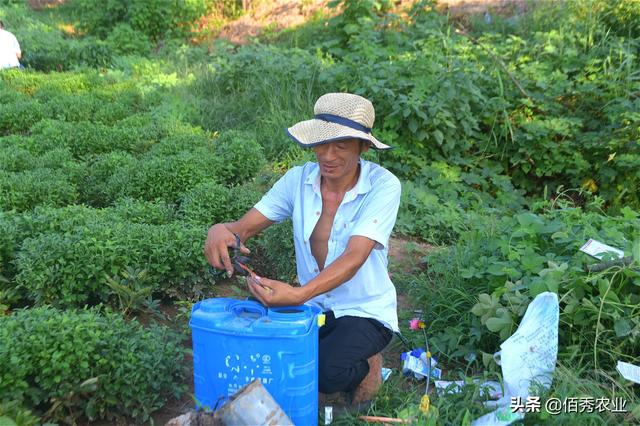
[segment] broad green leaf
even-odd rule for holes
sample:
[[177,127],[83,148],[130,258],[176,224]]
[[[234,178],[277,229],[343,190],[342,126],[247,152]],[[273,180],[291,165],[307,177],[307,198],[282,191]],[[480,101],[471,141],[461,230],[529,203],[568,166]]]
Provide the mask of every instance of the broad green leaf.
[[522,266],[526,271],[535,272],[540,270],[544,264],[547,259],[542,256],[540,256],[533,253],[523,257],[521,261]]
[[482,352],[482,359],[483,365],[486,369],[487,368],[493,363],[495,363],[495,359],[494,359],[493,355],[485,352]]
[[505,271],[504,270],[504,266],[500,264],[494,263],[487,268],[487,272],[493,275],[498,276],[502,276],[506,275]]
[[544,225],[544,221],[537,215],[533,213],[528,212],[522,213],[517,215],[516,218],[520,224],[525,227],[528,227],[532,225],[537,225],[541,226]]
[[622,337],[626,336],[631,333],[632,328],[631,323],[625,318],[621,318],[617,320],[616,320],[614,324],[614,328],[615,332],[618,337]]
[[444,138],[444,137],[443,133],[439,130],[435,130],[433,133],[433,135],[439,145],[442,145]]
[[529,292],[532,297],[534,297],[541,293],[547,291],[547,286],[543,280],[539,279],[535,279],[535,280],[530,283],[532,284],[529,284]]
[[489,330],[493,332],[499,332],[505,328],[510,327],[511,323],[511,318],[504,316],[502,317],[492,317],[487,320],[486,325]]

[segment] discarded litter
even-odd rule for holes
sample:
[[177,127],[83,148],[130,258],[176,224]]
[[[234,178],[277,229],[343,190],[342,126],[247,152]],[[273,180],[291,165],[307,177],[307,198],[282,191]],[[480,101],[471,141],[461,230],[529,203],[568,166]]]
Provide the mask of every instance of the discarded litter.
[[[402,367],[402,371],[405,376],[413,375],[416,379],[421,380],[427,377],[429,373],[429,369],[426,351],[422,348],[418,348],[401,354]],[[437,364],[437,359],[431,356],[431,377],[438,379],[440,379],[442,375],[442,370],[435,367]]]
[[619,258],[624,257],[624,252],[621,250],[592,239],[589,239],[579,250],[597,259],[602,260],[605,254],[612,254]]
[[324,409],[324,425],[329,425],[332,423],[333,417],[333,407],[331,406],[325,406]]
[[524,413],[520,412],[513,413],[510,407],[511,397],[520,397],[524,399],[550,387],[557,359],[559,308],[557,294],[550,292],[545,292],[540,294],[530,303],[518,328],[514,334],[501,344],[501,351],[493,355],[497,363],[501,365],[504,384],[504,395],[497,401],[487,401],[486,406],[494,406],[499,408],[471,422],[473,426],[489,425],[509,425],[514,421],[524,417]]
[[640,367],[626,362],[618,361],[616,368],[621,375],[626,379],[638,384],[640,384]]
[[390,376],[393,371],[392,369],[382,367],[381,372],[382,377],[383,381],[386,381]]

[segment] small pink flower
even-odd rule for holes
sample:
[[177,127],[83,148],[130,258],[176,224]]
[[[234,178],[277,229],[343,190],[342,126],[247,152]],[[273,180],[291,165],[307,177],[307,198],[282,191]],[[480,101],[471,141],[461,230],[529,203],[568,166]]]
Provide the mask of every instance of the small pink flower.
[[409,321],[409,328],[412,330],[417,330],[426,328],[426,323],[422,320],[418,318],[414,318]]
[[412,330],[418,330],[420,327],[420,319],[416,318],[409,320],[409,328]]

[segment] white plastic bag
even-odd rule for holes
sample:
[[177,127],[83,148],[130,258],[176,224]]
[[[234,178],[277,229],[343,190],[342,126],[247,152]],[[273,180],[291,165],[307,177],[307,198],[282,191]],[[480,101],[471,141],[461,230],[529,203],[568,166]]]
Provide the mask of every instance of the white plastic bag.
[[559,310],[558,299],[555,293],[545,292],[538,295],[530,304],[516,332],[501,345],[500,360],[505,388],[505,395],[510,397],[519,396],[524,399],[531,394],[537,394],[535,386],[540,385],[546,390],[550,387],[557,359]]
[[504,416],[496,417],[496,413],[504,413],[505,408],[509,409],[512,397],[521,397],[524,402],[531,395],[538,395],[539,391],[550,387],[555,369],[558,347],[558,335],[559,307],[557,295],[551,292],[540,293],[530,304],[516,332],[501,344],[501,351],[495,354],[496,361],[501,365],[504,384],[504,396],[493,404],[501,408],[474,421],[473,425],[489,424],[486,421],[506,420],[494,424],[507,425],[516,419],[509,419]]

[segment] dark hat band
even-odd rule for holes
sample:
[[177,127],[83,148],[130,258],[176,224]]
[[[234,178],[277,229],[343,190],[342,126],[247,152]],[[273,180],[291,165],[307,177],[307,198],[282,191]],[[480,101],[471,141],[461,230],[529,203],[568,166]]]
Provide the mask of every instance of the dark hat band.
[[329,114],[317,114],[314,118],[329,122],[338,124],[369,134],[371,133],[371,128],[365,126],[358,123],[354,121],[340,116]]

